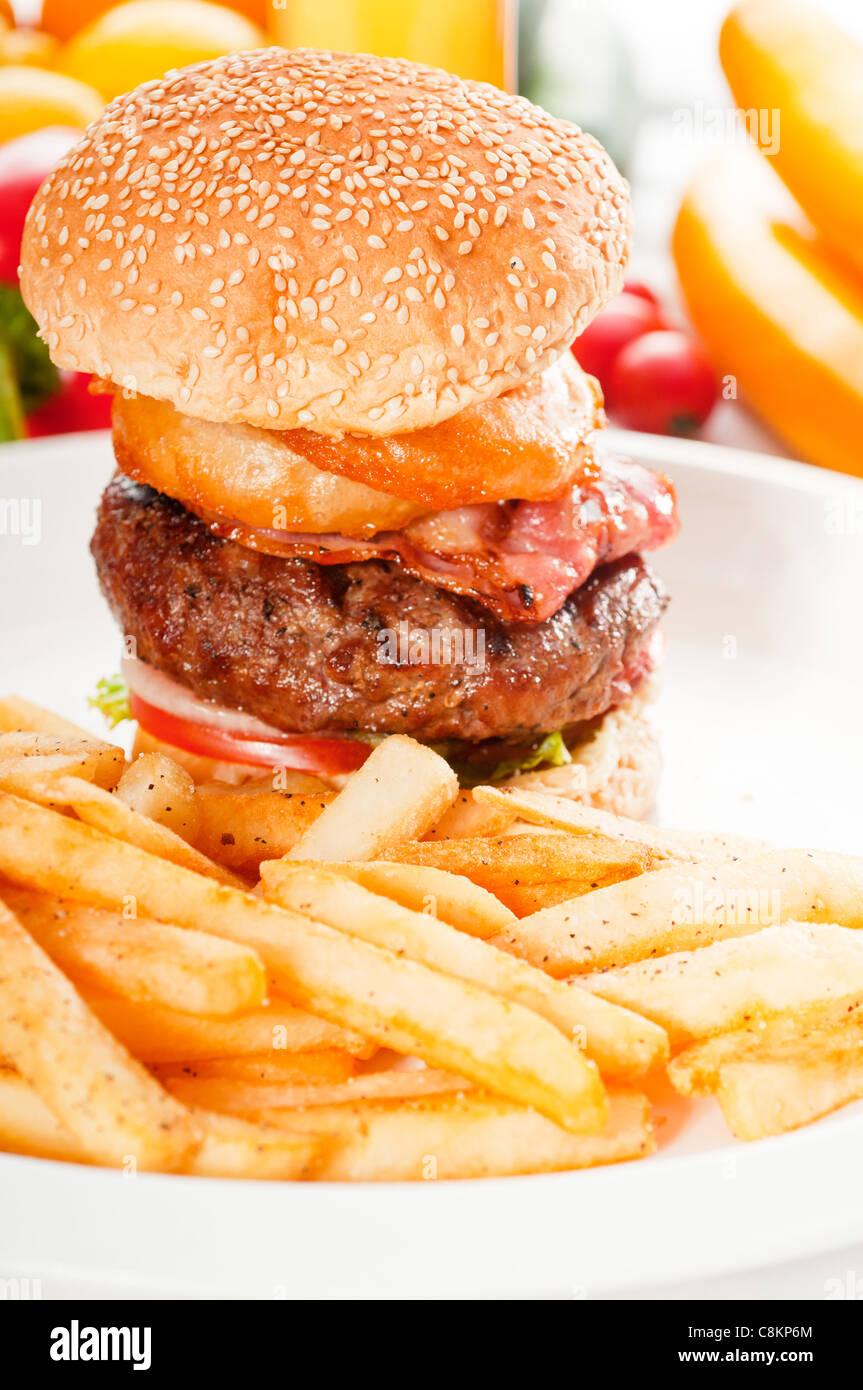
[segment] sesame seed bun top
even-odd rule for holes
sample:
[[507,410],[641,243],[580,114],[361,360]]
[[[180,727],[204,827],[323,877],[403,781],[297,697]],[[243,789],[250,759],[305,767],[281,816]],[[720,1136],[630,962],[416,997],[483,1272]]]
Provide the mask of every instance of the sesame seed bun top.
[[200,418],[278,428],[389,435],[432,424],[475,402],[497,395],[552,363],[621,284],[631,234],[627,186],[597,141],[519,98],[404,61],[301,50],[269,49],[232,55],[172,73],[112,102],[42,186],[29,215],[22,250],[22,291],[57,364],[99,374]]

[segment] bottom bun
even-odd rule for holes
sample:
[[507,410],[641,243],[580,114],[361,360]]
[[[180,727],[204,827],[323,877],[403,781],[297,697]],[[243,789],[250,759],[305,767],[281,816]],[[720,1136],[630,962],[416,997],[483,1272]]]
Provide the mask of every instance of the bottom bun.
[[[566,765],[513,775],[495,785],[522,790],[546,792],[634,820],[646,819],[653,808],[662,765],[659,737],[645,710],[656,694],[657,682],[645,679],[629,699],[596,721],[589,735],[568,745],[572,760]],[[494,835],[512,832],[514,824],[512,812],[474,800],[470,788],[463,789],[454,804],[431,830],[429,838],[439,839]]]
[[591,736],[580,744],[571,746],[572,762],[564,766],[522,774],[510,779],[510,784],[520,788],[551,792],[615,814],[638,820],[645,818],[653,808],[662,764],[659,736],[645,712],[656,691],[655,682],[645,682],[629,700],[604,716]]

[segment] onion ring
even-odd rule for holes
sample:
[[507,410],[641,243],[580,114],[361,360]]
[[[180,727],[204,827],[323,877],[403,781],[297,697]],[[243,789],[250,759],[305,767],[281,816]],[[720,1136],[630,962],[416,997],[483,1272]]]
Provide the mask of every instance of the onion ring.
[[199,513],[211,512],[256,529],[341,534],[364,539],[380,531],[399,530],[426,512],[488,501],[544,501],[563,495],[578,477],[594,469],[591,434],[603,420],[597,387],[569,354],[546,372],[505,395],[470,408],[433,427],[394,437],[346,436],[336,440],[303,430],[279,433],[244,425],[207,422],[182,414],[165,402],[116,390],[113,409],[114,447],[121,470],[137,481],[147,483]]
[[480,502],[509,500],[544,501],[559,496],[592,461],[591,435],[606,422],[598,383],[581,370],[571,353],[566,353],[543,373],[504,394],[468,408],[434,426],[392,436],[346,435],[339,439],[305,430],[287,431],[281,436],[291,448],[316,466],[436,510]]
[[168,403],[116,390],[112,411],[114,451],[122,471],[139,482],[148,484],[197,512],[217,512],[251,527],[320,532],[337,531],[355,538],[367,538],[381,530],[400,529],[428,510],[425,506],[382,494],[368,486],[319,469],[291,449],[278,434],[248,426],[202,421],[179,413]]

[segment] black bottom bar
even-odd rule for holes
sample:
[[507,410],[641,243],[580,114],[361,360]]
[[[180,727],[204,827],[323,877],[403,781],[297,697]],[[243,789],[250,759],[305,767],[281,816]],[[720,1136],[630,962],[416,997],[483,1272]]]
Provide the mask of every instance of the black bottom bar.
[[[166,1372],[217,1373],[221,1380],[240,1371],[244,1377],[240,1390],[250,1390],[264,1370],[281,1371],[283,1380],[298,1374],[318,1333],[280,1302],[236,1302],[228,1310],[213,1302],[111,1302],[9,1301],[0,1302],[0,1327],[7,1356],[13,1347],[16,1367],[61,1376],[162,1375]],[[595,1379],[598,1362],[616,1376],[628,1369],[666,1371],[679,1368],[696,1376],[706,1367],[730,1370],[752,1367],[771,1372],[801,1367],[823,1373],[847,1368],[859,1346],[860,1310],[846,1302],[613,1302],[555,1307],[553,1343],[546,1347],[548,1379],[559,1378],[559,1357],[563,1351],[576,1379]],[[369,1322],[362,1344],[327,1337],[323,1359],[330,1381],[340,1341],[355,1368],[370,1356],[372,1338],[381,1352],[403,1359],[386,1321]],[[421,1368],[427,1376],[430,1354],[438,1353],[444,1373],[451,1373],[453,1345],[438,1325],[429,1327],[422,1339]],[[537,1379],[536,1342],[552,1331],[548,1317],[509,1328],[506,1348],[522,1339],[535,1343],[533,1379]],[[481,1332],[484,1351],[494,1350],[493,1323]]]

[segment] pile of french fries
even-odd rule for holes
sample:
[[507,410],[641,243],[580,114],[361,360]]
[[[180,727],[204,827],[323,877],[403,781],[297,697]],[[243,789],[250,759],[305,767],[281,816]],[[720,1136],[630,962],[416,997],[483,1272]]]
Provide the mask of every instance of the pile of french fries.
[[405,736],[388,737],[339,791],[303,773],[251,778],[239,785],[194,781],[189,770],[159,751],[136,757],[17,697],[0,698],[0,1151],[123,1168],[263,1179],[424,1180],[557,1171],[638,1158],[654,1150],[651,1097],[667,1076],[681,1097],[714,1096],[735,1136],[752,1140],[806,1124],[863,1093],[863,858],[782,850],[723,834],[667,831],[612,815],[523,779],[463,792],[443,758]]

